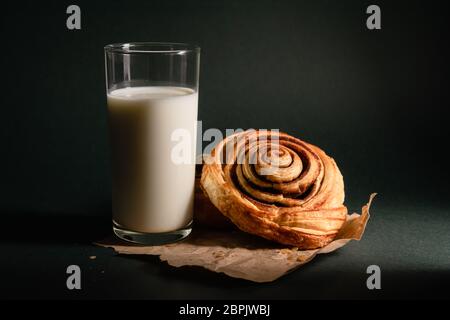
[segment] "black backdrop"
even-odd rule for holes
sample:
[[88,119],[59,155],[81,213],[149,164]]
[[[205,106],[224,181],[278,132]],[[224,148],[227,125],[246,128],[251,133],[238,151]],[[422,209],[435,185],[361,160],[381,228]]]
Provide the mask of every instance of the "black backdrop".
[[[74,224],[78,217],[110,217],[110,173],[105,101],[103,46],[109,43],[135,41],[163,41],[196,43],[202,48],[200,86],[199,116],[204,128],[277,128],[320,146],[335,158],[345,178],[347,201],[351,209],[357,209],[374,190],[379,193],[376,206],[406,207],[402,214],[413,214],[416,208],[442,208],[439,214],[448,217],[449,199],[447,160],[443,151],[447,148],[448,120],[445,113],[449,100],[447,59],[448,53],[447,13],[442,2],[414,1],[376,1],[382,11],[382,30],[369,31],[366,27],[366,9],[373,1],[146,1],[75,1],[82,11],[82,30],[71,31],[66,28],[66,9],[73,1],[17,1],[2,8],[1,47],[2,85],[0,127],[1,150],[0,209],[2,215],[10,219],[6,226],[8,239],[17,237],[16,231],[27,226],[26,233],[49,224],[48,216],[69,217]],[[37,233],[32,236],[50,236]]]

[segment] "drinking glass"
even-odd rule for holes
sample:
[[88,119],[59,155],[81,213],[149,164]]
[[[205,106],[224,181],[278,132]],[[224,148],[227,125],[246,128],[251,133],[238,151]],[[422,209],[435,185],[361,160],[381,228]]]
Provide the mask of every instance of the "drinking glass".
[[104,49],[106,76],[108,119],[111,151],[113,231],[119,238],[139,244],[154,245],[173,242],[184,238],[190,234],[193,212],[195,173],[195,162],[199,77],[200,48],[194,45],[178,43],[123,43],[107,45]]

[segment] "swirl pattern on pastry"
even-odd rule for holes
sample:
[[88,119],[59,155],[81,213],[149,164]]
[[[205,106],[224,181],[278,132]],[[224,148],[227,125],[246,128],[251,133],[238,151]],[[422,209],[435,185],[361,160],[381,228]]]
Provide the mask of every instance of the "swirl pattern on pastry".
[[343,178],[334,160],[328,156],[319,148],[287,134],[274,131],[250,130],[228,136],[218,144],[206,158],[202,171],[201,186],[214,205],[237,226],[242,230],[280,243],[294,246],[300,249],[310,249],[322,247],[333,240],[346,219],[347,209],[344,205],[344,187]]

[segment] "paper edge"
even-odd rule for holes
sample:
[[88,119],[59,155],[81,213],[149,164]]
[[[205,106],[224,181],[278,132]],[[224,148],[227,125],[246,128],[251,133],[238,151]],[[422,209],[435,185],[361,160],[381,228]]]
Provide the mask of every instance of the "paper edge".
[[[325,247],[311,250],[303,250],[306,251],[313,251],[310,257],[300,263],[287,271],[274,278],[252,278],[251,274],[247,274],[236,272],[233,270],[219,270],[213,268],[209,265],[185,264],[181,265],[174,265],[169,259],[165,257],[163,253],[149,253],[148,251],[144,253],[129,252],[126,248],[136,248],[136,246],[122,245],[117,245],[110,243],[107,244],[99,242],[95,242],[92,244],[107,248],[112,248],[117,254],[132,255],[151,255],[159,257],[160,261],[165,262],[169,265],[177,268],[186,266],[195,267],[201,267],[207,270],[217,273],[222,273],[233,278],[245,280],[260,283],[266,283],[274,281],[310,262],[319,254],[323,254],[330,253],[341,248],[353,240],[359,241],[364,233],[370,216],[370,208],[377,193],[372,193],[369,198],[369,201],[361,208],[361,214],[353,213],[347,216],[347,221],[350,224],[346,224],[345,229],[341,229],[335,239],[327,245]],[[346,235],[344,239],[339,237],[354,224],[357,225],[356,229],[351,232],[349,237]],[[147,248],[151,246],[144,246],[142,248]]]

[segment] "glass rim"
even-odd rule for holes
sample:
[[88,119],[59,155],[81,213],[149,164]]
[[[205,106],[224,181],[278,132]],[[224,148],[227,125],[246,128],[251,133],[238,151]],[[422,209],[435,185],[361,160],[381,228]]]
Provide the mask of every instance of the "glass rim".
[[109,52],[127,54],[141,53],[146,54],[150,54],[154,53],[158,54],[177,54],[181,55],[193,52],[200,52],[200,47],[196,45],[192,44],[185,43],[167,42],[125,42],[123,43],[117,43],[109,44],[104,47],[105,52]]

